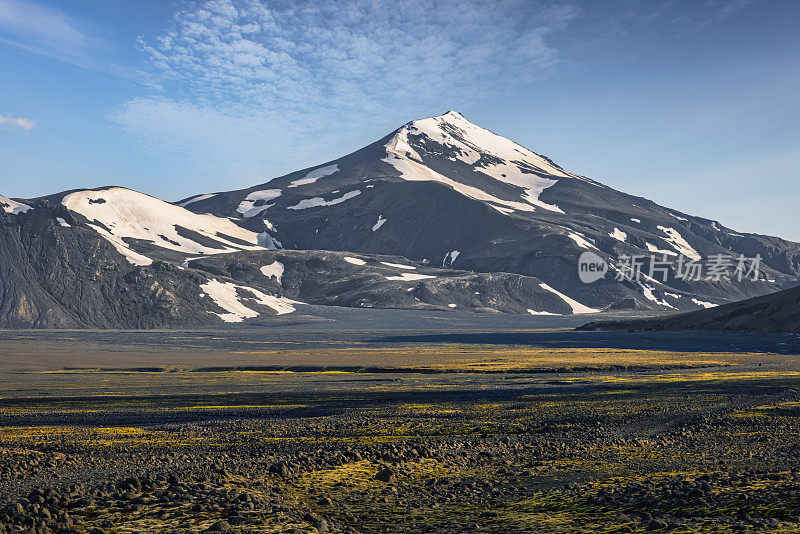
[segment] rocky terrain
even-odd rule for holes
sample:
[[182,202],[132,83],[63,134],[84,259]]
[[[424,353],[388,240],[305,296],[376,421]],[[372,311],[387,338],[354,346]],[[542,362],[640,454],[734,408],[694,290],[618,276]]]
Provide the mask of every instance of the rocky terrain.
[[479,273],[431,266],[428,262],[414,262],[398,256],[367,255],[329,251],[274,250],[213,256],[189,261],[186,265],[209,276],[222,276],[243,284],[309,304],[346,307],[460,310],[507,313],[565,315],[595,311],[568,299],[534,277],[505,273]]
[[[800,419],[796,357],[744,354],[672,355],[604,349],[604,360],[639,365],[635,372],[603,367],[587,372],[525,371],[524,358],[504,372],[502,365],[477,374],[452,361],[452,375],[385,374],[378,368],[367,374],[291,373],[258,379],[254,373],[231,371],[225,373],[136,371],[151,377],[139,383],[132,372],[18,373],[14,385],[4,385],[0,410],[0,532],[365,532],[796,532],[800,525]],[[66,396],[59,391],[101,387],[123,388],[113,395]],[[174,394],[151,395],[158,375],[169,375]],[[257,391],[245,392],[242,380],[255,381]],[[475,352],[486,351],[484,362],[492,360],[493,349],[474,347]],[[30,397],[44,380],[52,389]],[[306,384],[297,390],[285,389],[294,379]],[[667,362],[678,359],[691,364],[672,368]],[[576,360],[565,351],[561,365]]]
[[[154,260],[145,265],[133,265],[110,243],[101,237],[91,228],[79,224],[65,209],[41,208],[17,215],[10,215],[0,212],[0,326],[4,328],[149,328],[207,324],[220,321],[220,315],[230,311],[219,305],[209,294],[208,285],[212,279],[168,261]],[[253,310],[251,317],[276,314],[285,303],[279,299],[245,289],[242,298]],[[229,282],[218,282],[219,286],[210,286],[212,290],[220,287],[232,291],[235,299],[239,289]],[[239,307],[230,313],[242,311]]]
[[580,327],[587,330],[598,329],[675,330],[729,330],[745,332],[800,332],[800,286],[787,290],[721,306],[716,308],[664,317],[618,320],[595,321]]
[[[547,158],[472,123],[456,112],[414,121],[374,143],[340,159],[293,173],[244,190],[196,195],[174,204],[121,187],[69,191],[32,199],[0,199],[0,328],[159,328],[247,322],[296,312],[300,305],[459,310],[540,315],[586,314],[606,310],[666,312],[697,310],[769,293],[796,285],[800,274],[800,245],[773,237],[738,233],[711,220],[691,216],[615,190],[599,182],[568,171]],[[686,260],[703,264],[723,257],[732,269],[740,259],[760,257],[759,269],[750,276],[711,276],[709,269],[696,279],[682,277]],[[586,284],[579,279],[578,264],[583,253],[606,267],[605,276]],[[635,258],[643,274],[637,279],[624,278],[626,261]]]

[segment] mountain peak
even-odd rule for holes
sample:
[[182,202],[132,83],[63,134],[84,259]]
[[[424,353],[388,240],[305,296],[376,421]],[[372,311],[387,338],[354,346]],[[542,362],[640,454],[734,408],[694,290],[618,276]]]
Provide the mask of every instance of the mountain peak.
[[444,114],[418,119],[410,122],[412,125],[420,121],[435,121],[439,123],[445,123],[457,125],[462,123],[470,125],[474,125],[460,112],[453,110],[447,110]]
[[[451,110],[442,115],[413,121],[401,128],[385,146],[387,153],[385,161],[396,168],[403,179],[415,181],[434,181],[443,183],[471,198],[484,201],[505,214],[521,211],[531,212],[538,208],[557,213],[564,213],[557,205],[544,202],[539,199],[540,194],[560,179],[575,177],[549,160],[512,141],[471,122],[458,112]],[[471,175],[469,180],[453,179],[436,170],[447,167],[455,169],[453,176]],[[433,159],[438,162],[431,167]]]
[[439,117],[446,118],[444,117],[457,118],[465,120],[467,120],[466,119],[463,114],[457,111],[453,110],[448,110],[447,112]]

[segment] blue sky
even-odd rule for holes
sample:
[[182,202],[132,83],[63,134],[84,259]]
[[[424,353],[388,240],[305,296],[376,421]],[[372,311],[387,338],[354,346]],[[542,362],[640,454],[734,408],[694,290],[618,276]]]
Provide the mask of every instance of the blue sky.
[[567,169],[682,211],[715,219],[735,229],[776,235],[800,241],[800,224],[795,214],[800,194],[800,2],[791,0],[546,2],[465,0],[456,2],[376,1],[299,2],[138,0],[134,2],[0,0],[0,194],[26,198],[72,188],[119,184],[173,201],[197,193],[246,187],[287,172],[333,159],[376,140],[407,121],[456,109],[475,122],[550,157]]

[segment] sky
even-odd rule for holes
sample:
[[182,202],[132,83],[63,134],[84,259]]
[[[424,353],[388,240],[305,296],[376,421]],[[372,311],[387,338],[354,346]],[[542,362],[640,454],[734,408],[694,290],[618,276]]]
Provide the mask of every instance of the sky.
[[201,193],[248,187],[292,171],[327,162],[377,140],[411,120],[458,110],[468,119],[550,158],[566,169],[680,211],[709,218],[740,231],[763,233],[800,241],[800,219],[795,215],[800,193],[800,0],[623,0],[559,2],[516,0],[405,1],[401,0],[274,1],[242,0],[109,2],[105,0],[0,0],[0,194],[23,199],[76,188],[122,185],[171,201]]

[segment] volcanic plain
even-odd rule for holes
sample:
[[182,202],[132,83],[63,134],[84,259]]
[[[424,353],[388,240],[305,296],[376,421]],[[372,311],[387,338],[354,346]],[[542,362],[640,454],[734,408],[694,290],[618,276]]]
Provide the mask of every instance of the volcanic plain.
[[0,532],[366,532],[797,532],[800,524],[800,337],[785,335],[575,331],[579,318],[493,318],[479,315],[385,311],[369,324],[358,311],[346,311],[347,317],[204,331],[0,331]]

